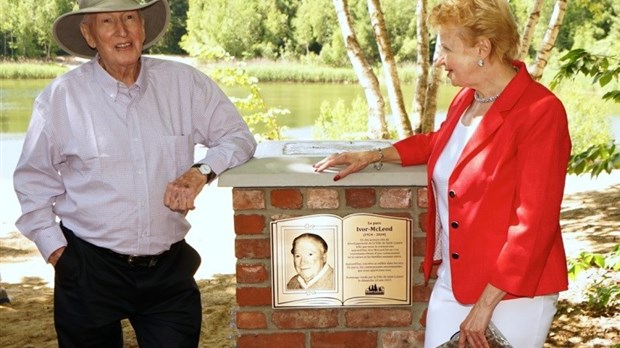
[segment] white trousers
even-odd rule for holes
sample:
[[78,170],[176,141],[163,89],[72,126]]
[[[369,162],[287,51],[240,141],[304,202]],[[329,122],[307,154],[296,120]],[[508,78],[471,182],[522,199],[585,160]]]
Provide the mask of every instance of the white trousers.
[[[514,348],[534,348],[543,347],[553,319],[557,309],[558,294],[551,295],[539,296],[532,298],[521,298],[501,301],[495,309],[491,320],[504,335]],[[449,340],[459,329],[460,325],[468,314],[473,305],[462,305],[454,297],[451,287],[440,277],[435,284],[431,296],[427,313],[424,348],[434,348]]]

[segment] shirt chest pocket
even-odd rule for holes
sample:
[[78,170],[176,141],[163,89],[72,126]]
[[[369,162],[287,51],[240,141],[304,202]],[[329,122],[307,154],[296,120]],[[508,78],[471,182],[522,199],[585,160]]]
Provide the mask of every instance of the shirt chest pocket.
[[158,142],[160,148],[158,152],[162,155],[155,162],[161,162],[162,168],[170,167],[173,162],[176,169],[175,176],[178,176],[185,172],[193,163],[194,151],[194,144],[191,136],[185,135],[180,136],[163,136]]

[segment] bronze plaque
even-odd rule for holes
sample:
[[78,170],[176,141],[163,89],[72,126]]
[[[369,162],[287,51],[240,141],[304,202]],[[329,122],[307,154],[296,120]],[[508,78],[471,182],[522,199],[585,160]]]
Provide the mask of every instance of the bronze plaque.
[[329,214],[311,215],[271,222],[272,274],[272,285],[273,307],[382,306],[411,305],[411,219],[381,215],[360,213],[341,217]]

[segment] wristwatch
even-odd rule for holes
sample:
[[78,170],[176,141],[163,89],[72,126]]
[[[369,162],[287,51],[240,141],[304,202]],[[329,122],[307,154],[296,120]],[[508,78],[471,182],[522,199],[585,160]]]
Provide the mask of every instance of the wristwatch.
[[198,169],[200,173],[206,176],[207,178],[207,183],[209,183],[215,176],[215,174],[211,168],[208,164],[200,163],[198,163],[191,166]]

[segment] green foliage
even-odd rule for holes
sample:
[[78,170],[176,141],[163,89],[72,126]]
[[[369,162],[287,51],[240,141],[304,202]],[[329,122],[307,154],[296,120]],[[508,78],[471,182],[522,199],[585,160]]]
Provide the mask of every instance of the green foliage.
[[50,29],[54,20],[61,14],[72,9],[73,0],[50,0],[46,1],[28,0],[2,0],[0,3],[0,12],[3,14],[0,26],[0,32],[3,42],[1,55],[5,57],[11,57],[15,58],[19,57],[34,58],[51,57],[58,48],[52,40],[52,33]]
[[275,63],[271,62],[262,62],[259,64],[248,65],[245,69],[253,76],[257,77],[260,82],[271,82],[275,81],[284,82],[334,83],[357,83],[357,77],[351,68],[337,68],[322,66],[304,64],[292,62],[281,62]]
[[247,59],[257,57],[278,58],[291,45],[292,37],[291,21],[297,6],[297,1],[289,0],[272,1],[262,0],[249,1],[245,0],[191,0],[189,4],[189,8],[187,24],[187,34],[183,39],[181,45],[189,54],[196,55],[204,46],[211,47],[219,47],[234,57]]
[[[552,89],[558,86],[560,82],[566,79],[575,80],[576,75],[581,75],[591,78],[591,83],[602,88],[610,85],[616,88],[603,94],[602,100],[620,103],[620,89],[618,85],[618,77],[620,73],[620,62],[616,57],[592,54],[583,49],[576,49],[569,52],[560,58],[561,66],[550,85]],[[620,168],[620,153],[613,142],[599,137],[598,139],[591,137],[591,132],[571,132],[574,145],[573,153],[569,162],[568,172],[577,175],[589,172],[592,177],[596,177],[603,171],[609,173],[614,169]],[[574,119],[576,125],[583,126],[589,121],[596,120],[596,117],[584,118],[578,117]],[[597,113],[599,120],[608,114],[602,113],[600,108],[588,106],[590,113]],[[606,129],[609,127],[600,127],[600,123],[606,120],[599,122],[594,122],[594,129]],[[586,107],[587,101],[579,104],[582,109]],[[587,141],[591,145],[587,148],[582,147]],[[579,136],[585,137],[584,141],[579,142]],[[574,103],[578,99],[569,99]],[[576,127],[582,129],[587,127]]]
[[[562,51],[571,49],[577,47],[587,47],[593,51],[597,47],[605,47],[608,52],[613,52],[612,46],[603,44],[600,40],[605,40],[613,29],[613,27],[618,25],[617,11],[620,10],[620,5],[617,0],[599,0],[595,1],[587,0],[573,0],[568,4],[565,14],[562,26],[557,38],[555,47]],[[585,18],[589,19],[586,21],[582,20]]]
[[66,72],[67,68],[58,64],[24,63],[0,62],[0,79],[52,79]]
[[[219,47],[240,59],[262,58],[275,59],[301,59],[305,56],[312,55],[319,57],[322,63],[337,67],[350,65],[332,0],[190,0],[187,24],[187,35],[183,37],[181,47],[194,56],[206,47]],[[415,36],[415,3],[408,0],[383,0],[382,7],[394,54],[398,59],[409,59],[415,56],[415,46],[411,46],[411,38]],[[378,63],[380,59],[368,12],[366,0],[350,0],[349,7],[354,27],[358,40],[371,64]]]
[[587,290],[588,300],[588,305],[592,308],[599,311],[604,311],[608,308],[616,308],[620,303],[620,286],[617,281],[606,275],[604,275],[589,286]]
[[572,144],[572,155],[576,155],[588,150],[594,144],[606,144],[613,143],[612,135],[610,130],[609,109],[609,104],[602,101],[596,97],[596,93],[589,84],[582,79],[574,81],[572,84],[565,84],[560,88],[556,90],[557,95],[561,98],[567,111],[569,127]]
[[[358,96],[351,103],[350,107],[346,106],[343,100],[339,100],[333,106],[328,102],[322,102],[320,109],[320,114],[315,123],[313,129],[313,139],[320,140],[353,140],[368,139],[367,133],[368,115],[368,107],[365,100]],[[390,130],[390,136],[391,140],[397,138],[396,130]]]
[[[550,86],[553,90],[559,82],[565,79],[573,79],[575,75],[581,74],[592,78],[592,84],[598,84],[601,88],[613,81],[617,81],[620,74],[620,62],[616,57],[599,55],[592,54],[583,49],[574,49],[563,56],[560,60],[563,63],[553,80]],[[610,100],[620,104],[620,97],[618,89],[613,91],[605,93],[602,98],[604,100]]]
[[[285,128],[278,125],[277,118],[290,113],[287,109],[268,108],[265,103],[260,93],[260,89],[258,86],[258,80],[247,73],[241,65],[232,65],[230,66],[220,66],[206,72],[215,81],[224,86],[234,86],[241,87],[248,90],[248,94],[245,98],[230,97],[231,100],[243,116],[246,122],[258,141],[269,140],[278,140],[282,139],[281,133]],[[218,49],[210,52],[203,52],[204,58],[230,61],[233,59],[227,54]]]
[[609,253],[604,254],[592,253],[584,251],[579,254],[575,259],[570,259],[568,262],[568,274],[570,279],[573,280],[583,271],[593,267],[598,267],[598,268],[614,272],[620,271],[620,244],[615,244]]
[[608,173],[615,169],[620,169],[620,152],[616,149],[616,145],[612,143],[608,144],[603,144],[593,145],[585,151],[572,155],[569,164],[568,173],[571,174],[580,175],[586,172],[590,172],[592,177],[595,177],[604,171]]
[[162,39],[149,49],[149,53],[154,54],[172,54],[181,55],[188,53],[180,47],[180,42],[183,36],[187,34],[186,27],[187,13],[189,5],[187,0],[168,0],[170,6],[171,12],[170,24],[166,33],[162,38]]
[[603,254],[584,252],[580,253],[576,259],[569,260],[569,268],[568,272],[570,280],[574,280],[581,272],[594,267],[606,271],[601,276],[593,281],[588,287],[586,291],[588,298],[588,305],[596,310],[603,311],[609,308],[616,308],[620,303],[620,285],[614,275],[620,271],[620,244],[616,244],[609,253]]
[[344,101],[340,100],[333,106],[328,102],[322,102],[320,110],[320,114],[314,125],[313,138],[317,140],[357,140],[367,138],[368,108],[365,101],[362,98],[358,97],[352,101],[350,108],[344,105]]

